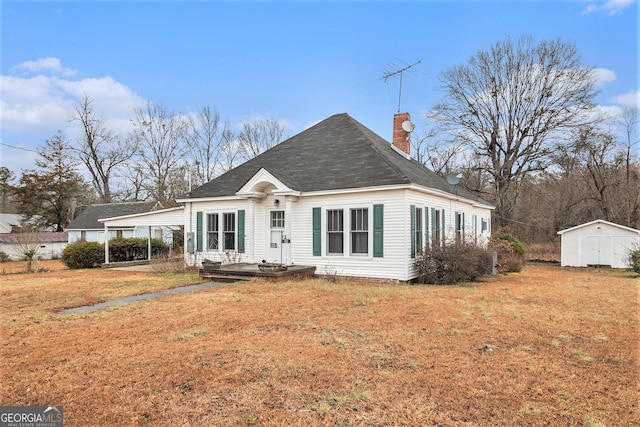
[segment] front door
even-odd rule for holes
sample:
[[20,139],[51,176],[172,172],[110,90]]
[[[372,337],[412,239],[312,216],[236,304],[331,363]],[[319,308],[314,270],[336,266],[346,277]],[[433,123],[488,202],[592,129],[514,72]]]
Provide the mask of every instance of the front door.
[[284,256],[282,243],[285,236],[285,210],[270,210],[268,217],[268,222],[269,238],[267,242],[267,248],[266,252],[267,256],[266,262],[283,263]]

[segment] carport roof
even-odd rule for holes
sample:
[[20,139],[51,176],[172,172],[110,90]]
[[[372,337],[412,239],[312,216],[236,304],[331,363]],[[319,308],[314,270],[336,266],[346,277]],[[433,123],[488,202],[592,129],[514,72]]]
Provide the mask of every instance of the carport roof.
[[107,218],[116,217],[151,211],[157,203],[153,202],[124,202],[122,203],[96,204],[88,206],[67,226],[66,230],[90,230],[103,229],[104,225],[99,220],[103,218]]

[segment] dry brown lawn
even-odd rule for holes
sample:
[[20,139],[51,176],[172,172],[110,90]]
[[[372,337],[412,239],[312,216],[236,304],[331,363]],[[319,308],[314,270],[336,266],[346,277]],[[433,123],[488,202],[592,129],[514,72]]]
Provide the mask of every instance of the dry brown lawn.
[[199,426],[252,425],[491,426],[532,425],[623,426],[640,425],[639,394],[639,279],[625,271],[561,268],[556,266],[529,264],[522,273],[490,278],[478,284],[445,287],[315,280],[275,283],[256,280],[197,292],[144,301],[83,315],[61,315],[59,309],[196,282],[198,278],[188,274],[159,274],[104,270],[58,271],[0,275],[3,380],[0,405],[64,405],[65,426]]

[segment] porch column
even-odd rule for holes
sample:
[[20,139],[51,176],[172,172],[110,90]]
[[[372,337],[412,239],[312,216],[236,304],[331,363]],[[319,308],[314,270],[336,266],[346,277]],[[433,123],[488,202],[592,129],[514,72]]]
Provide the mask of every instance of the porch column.
[[105,264],[109,264],[109,229],[107,225],[105,225]]
[[255,202],[254,198],[249,198],[249,200],[247,212],[247,216],[245,224],[245,231],[246,235],[245,240],[245,249],[247,257],[249,262],[253,262],[255,258],[255,244],[254,240],[255,228]]
[[148,260],[151,260],[151,247],[152,249],[151,240],[151,226],[148,226]]
[[286,265],[292,263],[291,244],[291,234],[292,212],[292,201],[291,197],[287,196],[285,198],[285,228],[284,232],[287,243],[281,243],[283,248],[284,258],[281,262]]

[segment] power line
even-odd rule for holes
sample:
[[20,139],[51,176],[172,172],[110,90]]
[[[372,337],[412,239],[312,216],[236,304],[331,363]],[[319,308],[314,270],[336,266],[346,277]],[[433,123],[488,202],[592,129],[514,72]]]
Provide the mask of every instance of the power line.
[[26,148],[15,146],[8,144],[0,142],[0,145],[6,146],[11,148],[18,149],[31,152],[38,153],[38,151]]

